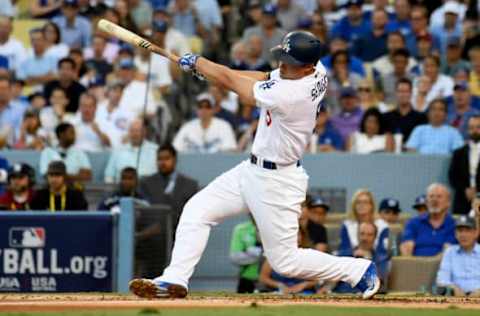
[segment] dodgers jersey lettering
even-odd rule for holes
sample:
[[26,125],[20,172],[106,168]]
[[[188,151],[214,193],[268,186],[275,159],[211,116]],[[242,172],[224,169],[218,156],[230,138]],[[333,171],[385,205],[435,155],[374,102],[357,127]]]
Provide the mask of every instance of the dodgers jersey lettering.
[[302,158],[315,126],[317,114],[320,108],[320,102],[324,97],[327,85],[326,69],[319,61],[313,74],[297,80],[281,79],[279,69],[272,72],[270,80],[257,82],[254,86],[254,96],[261,111],[257,130],[252,149],[254,155],[281,165],[287,165],[295,163]]

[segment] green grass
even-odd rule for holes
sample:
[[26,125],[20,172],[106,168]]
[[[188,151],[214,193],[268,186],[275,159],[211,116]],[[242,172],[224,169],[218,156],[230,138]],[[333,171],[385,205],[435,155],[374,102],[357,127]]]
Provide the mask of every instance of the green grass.
[[186,315],[199,316],[244,316],[242,315],[255,316],[406,316],[479,316],[479,310],[463,310],[458,309],[453,306],[449,309],[418,309],[388,308],[384,306],[374,307],[349,308],[337,307],[309,306],[290,306],[288,307],[255,307],[233,308],[201,308],[161,309],[145,308],[140,310],[124,311],[112,311],[58,312],[43,312],[27,313],[23,312],[9,313],[0,313],[3,316],[109,316],[182,316]]

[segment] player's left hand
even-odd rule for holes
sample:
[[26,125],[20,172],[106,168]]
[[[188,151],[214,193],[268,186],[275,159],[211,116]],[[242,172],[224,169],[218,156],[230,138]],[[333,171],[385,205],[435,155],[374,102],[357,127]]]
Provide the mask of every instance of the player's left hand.
[[190,53],[188,53],[184,55],[178,60],[178,64],[181,69],[185,72],[190,72],[194,70],[195,70],[196,63],[198,59],[201,56]]

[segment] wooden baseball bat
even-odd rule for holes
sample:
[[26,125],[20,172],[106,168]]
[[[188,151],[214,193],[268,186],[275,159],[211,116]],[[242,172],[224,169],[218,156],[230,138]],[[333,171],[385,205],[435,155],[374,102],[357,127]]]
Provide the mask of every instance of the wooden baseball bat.
[[97,25],[100,30],[110,35],[118,38],[123,41],[142,48],[147,49],[153,52],[161,55],[167,58],[176,64],[179,58],[179,57],[174,54],[169,52],[162,48],[161,48],[142,37],[120,26],[105,19],[100,19]]

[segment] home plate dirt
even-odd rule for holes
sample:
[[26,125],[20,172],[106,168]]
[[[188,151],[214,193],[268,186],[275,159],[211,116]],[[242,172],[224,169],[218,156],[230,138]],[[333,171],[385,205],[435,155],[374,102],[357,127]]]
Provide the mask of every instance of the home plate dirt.
[[161,308],[181,308],[224,307],[261,306],[310,305],[337,306],[350,307],[386,307],[409,308],[447,308],[480,309],[480,298],[452,298],[425,296],[411,296],[397,295],[379,296],[372,300],[366,301],[350,296],[293,296],[263,295],[205,294],[194,294],[185,299],[167,300],[149,300],[139,299],[131,295],[109,294],[0,294],[0,312],[8,312],[58,311],[73,310],[126,309]]

